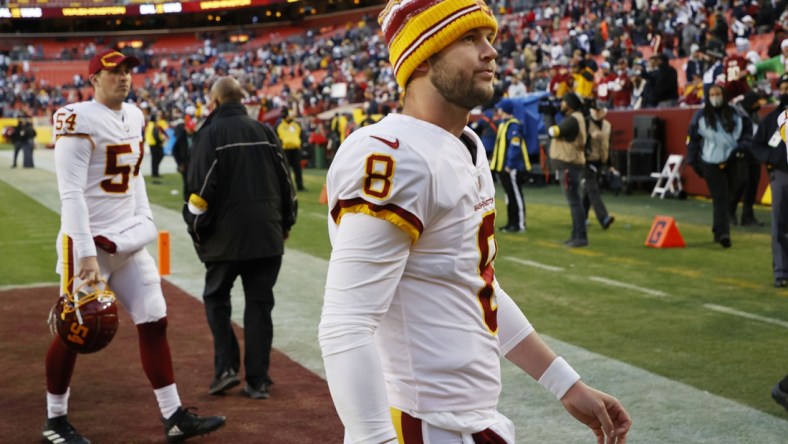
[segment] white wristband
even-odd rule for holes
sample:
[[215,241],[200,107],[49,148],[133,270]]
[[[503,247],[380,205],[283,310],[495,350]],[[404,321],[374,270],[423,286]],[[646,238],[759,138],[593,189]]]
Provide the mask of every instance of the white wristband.
[[580,375],[561,357],[556,357],[537,382],[544,387],[560,400],[573,385],[580,379]]

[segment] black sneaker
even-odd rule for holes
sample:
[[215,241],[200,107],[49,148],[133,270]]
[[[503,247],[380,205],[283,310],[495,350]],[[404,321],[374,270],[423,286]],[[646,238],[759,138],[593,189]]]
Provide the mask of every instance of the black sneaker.
[[722,235],[721,237],[720,235],[719,243],[725,248],[729,248],[732,246],[732,242],[729,235]]
[[236,371],[232,369],[225,369],[211,384],[209,388],[209,393],[212,395],[221,395],[226,391],[240,384],[240,380],[237,375]]
[[42,442],[46,443],[79,444],[90,444],[90,441],[79,434],[73,426],[67,421],[67,415],[47,419],[45,429],[42,434]]
[[788,279],[783,278],[779,278],[774,280],[774,287],[777,288],[781,288],[788,287]]
[[570,239],[562,243],[567,247],[572,248],[576,248],[585,247],[589,245],[588,240],[586,239]]
[[268,399],[270,395],[269,394],[270,383],[262,383],[259,388],[256,388],[251,385],[247,383],[247,384],[243,391],[244,395],[253,399]]
[[204,435],[216,430],[224,425],[226,418],[223,416],[215,416],[201,417],[189,411],[189,408],[185,409],[179,407],[177,411],[168,419],[161,418],[164,425],[165,435],[168,443],[176,443],[184,441],[192,437]]
[[605,230],[607,230],[615,221],[615,217],[611,215],[608,215],[605,220],[602,224],[602,228]]
[[782,391],[778,383],[771,391],[771,395],[773,399],[787,410],[788,410],[788,394]]
[[742,218],[740,224],[743,227],[762,227],[765,225],[764,223],[759,221],[753,216],[742,216]]

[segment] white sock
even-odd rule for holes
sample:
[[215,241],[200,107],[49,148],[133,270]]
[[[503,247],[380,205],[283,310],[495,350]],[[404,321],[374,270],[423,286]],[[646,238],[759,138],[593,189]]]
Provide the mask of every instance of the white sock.
[[154,390],[155,395],[163,418],[168,419],[176,412],[181,405],[180,398],[175,384],[173,384]]
[[70,394],[70,386],[65,394],[57,395],[47,392],[46,399],[47,397],[47,416],[49,419],[65,415],[68,413],[68,401]]

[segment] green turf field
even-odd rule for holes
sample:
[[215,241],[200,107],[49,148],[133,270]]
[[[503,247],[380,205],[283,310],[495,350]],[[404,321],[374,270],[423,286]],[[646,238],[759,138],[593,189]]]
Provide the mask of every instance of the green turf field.
[[[589,248],[570,250],[561,245],[570,232],[569,210],[559,187],[526,188],[528,233],[499,235],[496,273],[504,288],[525,308],[538,329],[545,334],[783,418],[786,412],[772,401],[762,387],[774,385],[788,370],[788,360],[785,356],[785,338],[788,331],[788,291],[772,288],[769,208],[757,210],[756,216],[768,226],[760,228],[732,228],[733,247],[727,250],[712,242],[710,202],[700,199],[651,199],[646,191],[620,196],[604,195],[607,206],[617,220],[609,231],[603,231],[595,221],[589,226]],[[0,181],[0,280],[0,286],[54,281],[54,240],[60,220],[56,214]],[[326,207],[318,202],[325,171],[305,170],[305,185],[309,191],[299,194],[299,219],[286,246],[327,260],[330,250],[326,230]],[[643,246],[655,215],[673,216],[688,247],[677,249],[654,249]],[[148,180],[149,197],[154,203],[179,211],[182,204],[180,175],[170,173],[157,185]],[[498,202],[499,227],[505,211],[502,195]]]

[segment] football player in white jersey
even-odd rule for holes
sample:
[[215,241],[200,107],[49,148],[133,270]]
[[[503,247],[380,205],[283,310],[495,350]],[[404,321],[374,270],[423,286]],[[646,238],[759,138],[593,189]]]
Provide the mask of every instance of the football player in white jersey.
[[[183,408],[176,386],[166,331],[167,325],[166,306],[156,265],[144,246],[154,240],[157,234],[140,169],[143,153],[142,133],[144,120],[141,110],[125,101],[130,91],[132,69],[140,61],[113,50],[99,52],[90,60],[88,74],[95,93],[95,100],[68,105],[56,111],[53,117],[55,135],[55,164],[61,204],[61,227],[57,243],[58,261],[56,270],[61,276],[61,294],[74,292],[84,283],[93,287],[104,281],[113,289],[122,306],[128,311],[138,330],[142,366],[154,390],[168,442],[179,442],[191,437],[206,434],[224,425],[223,416],[200,417]],[[77,356],[55,336],[46,355],[47,400],[47,420],[43,436],[46,443],[90,443],[67,421],[69,387]]]
[[399,86],[405,88],[402,115],[391,114],[378,123],[353,132],[338,152],[328,172],[329,232],[333,249],[329,265],[319,336],[328,383],[336,409],[345,427],[345,443],[515,443],[514,425],[496,410],[501,387],[500,358],[502,354],[551,391],[572,415],[592,429],[599,443],[624,443],[632,421],[618,399],[585,385],[576,372],[541,340],[525,316],[495,280],[493,264],[496,255],[494,186],[482,143],[467,125],[469,111],[492,98],[496,52],[492,45],[498,24],[482,0],[391,0],[379,17]]

